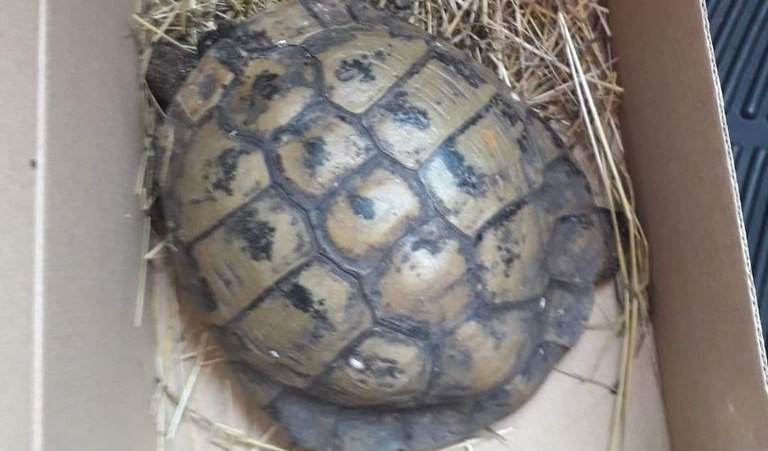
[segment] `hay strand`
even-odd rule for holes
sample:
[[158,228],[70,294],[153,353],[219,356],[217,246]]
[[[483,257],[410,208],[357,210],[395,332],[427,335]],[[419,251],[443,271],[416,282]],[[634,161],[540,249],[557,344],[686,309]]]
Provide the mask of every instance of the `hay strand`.
[[175,437],[195,386],[198,377],[202,369],[206,354],[208,333],[206,331],[200,341],[197,356],[193,367],[185,384],[181,395],[167,431],[166,438],[173,440]]

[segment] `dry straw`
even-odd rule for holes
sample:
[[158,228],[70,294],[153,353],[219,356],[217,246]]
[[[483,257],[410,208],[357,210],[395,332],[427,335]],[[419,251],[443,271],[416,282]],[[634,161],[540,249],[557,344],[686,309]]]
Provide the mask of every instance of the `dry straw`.
[[[371,0],[378,6],[392,10],[413,24],[448,40],[491,69],[510,87],[511,92],[536,110],[551,123],[573,150],[575,158],[587,173],[600,202],[612,209],[614,230],[617,238],[623,233],[627,237],[616,240],[619,265],[617,292],[623,313],[621,327],[622,353],[608,450],[621,450],[634,358],[646,324],[648,271],[647,243],[636,217],[633,190],[624,165],[617,116],[622,90],[617,84],[615,61],[609,46],[608,9],[598,0]],[[149,60],[152,43],[163,39],[189,52],[195,52],[195,46],[202,33],[214,29],[218,21],[245,18],[280,0],[136,0],[134,19],[140,48],[140,67],[143,75]],[[162,362],[158,366],[158,398],[174,406],[174,415],[166,426],[165,409],[157,409],[160,432],[159,449],[165,450],[166,438],[172,436],[182,420],[186,419],[212,431],[211,443],[224,449],[282,449],[265,443],[270,437],[251,438],[244,432],[207,418],[188,404],[208,348],[187,355],[196,361],[183,385],[183,394],[177,395],[166,384]],[[143,82],[141,91],[144,101],[145,158],[137,181],[136,192],[147,211],[154,202],[149,171],[153,168],[151,143],[162,113]],[[146,277],[142,279],[137,300],[137,323],[143,309]],[[159,245],[150,250],[151,243],[146,239],[144,253],[147,259],[156,258],[165,246]],[[168,359],[173,338],[160,343],[158,360]],[[484,439],[473,439],[448,449],[470,450]],[[509,431],[498,431],[495,440]],[[146,272],[149,265],[143,262],[141,271]],[[178,317],[169,317],[168,321],[180,322]]]

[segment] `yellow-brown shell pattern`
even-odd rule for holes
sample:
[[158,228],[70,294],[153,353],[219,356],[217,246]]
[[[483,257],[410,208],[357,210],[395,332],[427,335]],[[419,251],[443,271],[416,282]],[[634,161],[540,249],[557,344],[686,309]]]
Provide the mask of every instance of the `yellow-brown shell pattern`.
[[285,2],[244,23],[207,52],[178,95],[166,125],[165,144],[170,155],[163,197],[166,219],[186,275],[184,283],[204,298],[212,319],[224,333],[247,385],[303,446],[314,449],[355,450],[426,449],[452,443],[512,411],[534,392],[554,363],[578,338],[591,306],[593,284],[608,251],[602,216],[595,208],[584,176],[565,154],[562,144],[540,118],[514,101],[494,76],[454,49],[362,1],[296,0]]

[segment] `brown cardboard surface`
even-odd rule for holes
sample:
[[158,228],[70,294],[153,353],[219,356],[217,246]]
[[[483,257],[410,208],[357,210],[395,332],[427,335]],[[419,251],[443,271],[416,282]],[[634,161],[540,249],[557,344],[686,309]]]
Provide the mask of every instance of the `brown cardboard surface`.
[[[135,82],[135,54],[127,23],[133,1],[41,0],[46,16],[47,46],[43,96],[47,107],[41,126],[45,158],[36,171],[29,167],[29,160],[36,157],[37,40],[38,2],[26,1],[5,5],[0,16],[0,43],[6,51],[0,61],[0,94],[8,106],[0,111],[0,135],[8,151],[0,152],[0,176],[8,189],[0,190],[0,224],[3,228],[0,268],[7,297],[0,319],[6,327],[0,338],[0,358],[3,363],[0,393],[0,450],[28,449],[32,437],[35,256],[35,223],[42,218],[41,298],[43,302],[41,421],[42,450],[153,450],[154,430],[149,413],[153,353],[151,326],[135,330],[131,325],[138,268],[140,216],[132,196],[140,139]],[[733,185],[701,11],[698,0],[611,0],[615,51],[621,60],[622,81],[627,90],[623,123],[642,213],[653,250],[653,297],[661,374],[673,450],[749,450],[768,449],[768,408]],[[481,449],[584,450],[603,449],[611,402],[605,388],[556,372],[528,405],[498,427],[510,430],[508,444],[486,442]],[[653,342],[648,337],[639,354],[627,433],[627,451],[666,451],[669,446],[656,376]],[[608,363],[596,365],[602,334],[592,330],[558,368],[610,384],[615,377]],[[42,195],[41,215],[36,217],[36,194]]]
[[[132,320],[140,254],[140,215],[132,194],[138,166],[141,137],[136,89],[135,50],[127,24],[133,1],[41,1],[46,9],[47,45],[44,93],[47,107],[43,124],[45,132],[45,160],[38,172],[45,184],[43,204],[44,230],[43,290],[42,447],[46,450],[150,450],[154,440],[149,405],[152,389],[152,352],[150,328],[133,329]],[[37,20],[17,24],[24,27]]]
[[628,153],[628,163],[635,180],[641,214],[652,249],[652,303],[661,372],[673,448],[680,451],[763,450],[768,448],[768,403],[759,334],[755,326],[754,293],[750,287],[731,160],[728,151],[702,3],[697,0],[611,0],[614,49],[619,57],[620,81],[626,91],[622,121]]
[[[0,361],[2,365],[0,383],[0,450],[25,449],[29,447],[32,416],[32,329],[34,286],[34,256],[35,172],[28,162],[35,157],[36,87],[37,6],[35,2],[23,2],[0,13],[0,46],[3,50],[0,65],[0,98],[4,107],[0,109],[0,179],[3,183],[0,191],[0,283],[3,287],[2,306],[0,310],[0,320],[3,330],[0,334]],[[27,24],[24,28],[16,27],[19,23]]]

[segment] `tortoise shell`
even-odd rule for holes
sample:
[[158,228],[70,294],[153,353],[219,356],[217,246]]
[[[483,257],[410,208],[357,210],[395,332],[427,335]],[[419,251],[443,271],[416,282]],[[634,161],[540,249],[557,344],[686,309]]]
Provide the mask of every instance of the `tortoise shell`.
[[171,105],[163,136],[168,165],[162,178],[164,208],[183,282],[203,298],[254,398],[306,448],[322,450],[426,450],[457,442],[513,411],[532,395],[555,363],[578,338],[592,305],[593,287],[610,247],[607,231],[582,172],[570,160],[561,141],[536,114],[522,106],[494,76],[449,45],[361,1],[309,0],[284,2],[235,27],[204,54]]

